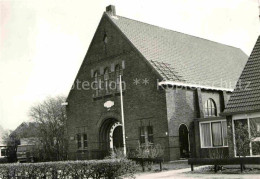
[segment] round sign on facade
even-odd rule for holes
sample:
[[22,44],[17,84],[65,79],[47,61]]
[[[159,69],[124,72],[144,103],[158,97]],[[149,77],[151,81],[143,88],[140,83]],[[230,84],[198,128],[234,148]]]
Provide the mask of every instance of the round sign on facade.
[[114,101],[107,101],[104,103],[104,107],[108,109],[109,110],[113,105],[114,107]]

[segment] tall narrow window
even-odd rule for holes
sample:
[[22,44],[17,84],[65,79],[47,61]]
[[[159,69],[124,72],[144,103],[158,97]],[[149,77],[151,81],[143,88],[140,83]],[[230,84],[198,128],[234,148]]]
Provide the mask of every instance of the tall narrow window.
[[110,84],[109,77],[109,69],[107,68],[105,68],[104,73],[104,81],[105,93],[108,94],[109,94],[110,90],[109,89],[109,82]]
[[117,91],[120,91],[120,75],[122,75],[122,71],[120,65],[116,65],[115,70],[115,74],[116,82],[117,88],[116,86]]
[[153,138],[153,127],[151,126],[143,126],[141,127],[140,128],[140,142],[141,144],[145,144],[147,145],[152,144],[154,143]]
[[227,146],[228,144],[227,130],[227,122],[226,121],[222,121],[222,125],[223,137],[223,142],[224,146]]
[[77,146],[79,150],[82,146],[81,143],[81,134],[77,134]]
[[108,41],[107,33],[105,33],[103,37],[103,42],[106,44]]
[[88,147],[88,143],[87,134],[84,133],[83,136],[83,147],[86,148]]
[[151,126],[147,126],[148,136],[148,141],[149,143],[153,143],[153,127]]
[[214,148],[216,146],[221,146],[223,145],[222,140],[222,135],[221,122],[216,122],[212,123],[212,124],[211,128],[212,127],[211,131],[212,129],[212,138]]
[[252,139],[253,137],[252,146],[252,155],[260,155],[260,149],[259,151],[260,147],[260,118],[251,118],[250,120],[249,118],[250,128],[250,132]]
[[205,103],[204,108],[205,116],[207,117],[216,116],[217,114],[216,107],[215,103],[213,99],[208,99]]
[[201,127],[201,143],[202,147],[211,147],[211,142],[210,127],[210,123],[202,123],[200,127]]
[[139,128],[140,132],[140,144],[144,144],[145,142],[145,127],[143,126]]
[[94,74],[94,84],[95,96],[96,98],[99,94],[99,75],[97,70]]

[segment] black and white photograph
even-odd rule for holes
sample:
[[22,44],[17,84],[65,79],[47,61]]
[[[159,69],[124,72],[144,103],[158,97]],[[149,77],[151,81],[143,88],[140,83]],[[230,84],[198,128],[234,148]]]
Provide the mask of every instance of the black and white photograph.
[[249,179],[260,178],[260,0],[94,0],[0,0],[0,179],[128,179],[207,178]]

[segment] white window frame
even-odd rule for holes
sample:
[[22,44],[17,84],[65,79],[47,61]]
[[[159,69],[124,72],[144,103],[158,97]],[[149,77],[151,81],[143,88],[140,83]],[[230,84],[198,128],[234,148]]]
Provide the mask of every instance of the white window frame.
[[[232,126],[233,140],[234,156],[236,157],[240,157],[238,156],[237,156],[236,147],[235,140],[235,136],[234,121],[237,120],[247,120],[248,126],[249,136],[249,138],[251,134],[250,129],[250,124],[249,119],[260,118],[260,112],[256,112],[258,113],[245,114],[241,114],[233,115],[232,118]],[[250,149],[250,156],[246,156],[249,157],[260,157],[260,155],[253,155],[252,146],[252,144],[251,141],[249,145]]]
[[[225,144],[224,146],[224,140],[223,129],[222,122],[227,122],[227,120],[225,119],[221,120],[214,120],[199,122],[200,138],[200,144],[201,148],[219,148],[228,147],[228,141],[226,146]],[[221,127],[222,141],[223,145],[221,146],[213,146],[212,131],[212,123],[216,123],[214,122],[221,122]],[[201,128],[201,124],[206,124],[204,123],[209,123],[210,125],[210,134],[211,146],[202,146],[202,135]]]

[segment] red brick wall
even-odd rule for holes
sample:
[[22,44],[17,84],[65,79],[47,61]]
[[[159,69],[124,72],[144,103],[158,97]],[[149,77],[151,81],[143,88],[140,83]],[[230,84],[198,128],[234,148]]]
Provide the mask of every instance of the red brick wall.
[[[153,127],[154,135],[154,142],[161,144],[165,151],[164,159],[168,160],[175,160],[180,158],[179,139],[179,128],[180,124],[186,124],[190,131],[190,143],[192,151],[192,155],[195,156],[199,145],[195,138],[199,133],[194,130],[193,120],[200,115],[200,110],[198,102],[198,98],[196,90],[186,89],[188,90],[170,90],[166,91],[157,89],[157,79],[161,79],[158,75],[129,42],[125,38],[123,34],[112,24],[108,18],[104,15],[98,27],[83,63],[76,78],[80,81],[92,81],[91,75],[91,71],[111,66],[111,64],[122,64],[123,59],[125,61],[124,80],[126,83],[126,89],[124,93],[124,106],[125,116],[126,140],[127,148],[134,149],[138,146],[139,136],[139,128],[141,124],[146,125],[150,123]],[[98,99],[94,99],[92,90],[81,90],[74,88],[70,93],[67,100],[68,104],[67,108],[67,112],[69,120],[67,127],[69,142],[69,152],[74,155],[77,151],[77,144],[75,139],[73,139],[78,132],[76,128],[86,126],[88,138],[88,151],[87,158],[97,158],[100,147],[99,133],[102,122],[109,118],[114,118],[121,122],[120,99],[119,95],[106,96]],[[221,100],[222,98],[221,92],[205,91],[201,91],[202,106],[209,97],[215,100],[219,112],[223,108]],[[109,111],[104,107],[104,103],[109,100],[114,101],[115,105]],[[105,45],[103,41],[105,31],[108,37],[108,43]],[[141,84],[137,85],[133,83],[136,78],[141,79]],[[142,84],[142,79],[149,79],[149,85]]]
[[[167,101],[167,107],[169,138],[169,142],[170,160],[175,160],[180,158],[179,137],[179,125],[184,124],[189,128],[189,133],[190,147],[191,157],[205,157],[209,154],[211,149],[200,149],[200,140],[198,124],[194,124],[194,118],[203,118],[204,112],[203,110],[205,102],[210,98],[211,98],[215,101],[217,109],[217,117],[223,109],[223,95],[221,91],[203,90],[199,96],[197,94],[197,89],[181,88],[173,89],[167,91],[166,95]],[[202,105],[200,108],[199,101],[198,96],[201,101]],[[224,149],[227,154],[229,152]],[[202,116],[199,115],[202,114]]]
[[[154,136],[154,142],[160,144],[167,149],[168,147],[168,141],[165,132],[168,130],[166,112],[166,103],[165,92],[157,90],[157,82],[158,76],[150,66],[144,61],[142,56],[127,42],[123,36],[107,19],[107,17],[103,17],[91,44],[77,77],[81,81],[91,81],[91,70],[109,66],[113,63],[116,64],[125,61],[124,80],[126,83],[126,89],[124,93],[125,129],[126,127],[127,147],[135,149],[138,145],[139,137],[139,127],[142,121],[143,125],[153,124]],[[99,142],[99,132],[100,126],[105,119],[113,117],[120,121],[121,121],[120,109],[120,99],[119,95],[113,95],[98,99],[93,99],[91,90],[80,90],[72,89],[67,100],[68,102],[67,111],[69,120],[68,125],[68,138],[73,137],[77,132],[75,127],[85,126],[87,127],[88,141],[89,145],[88,150],[93,151],[100,149]],[[76,140],[70,140],[69,145],[69,152],[74,154],[77,150]],[[150,81],[148,85],[141,84],[137,85],[133,84],[135,78],[141,79],[141,80],[146,78]],[[109,100],[114,101],[115,105],[108,112],[103,103]],[[108,38],[108,44],[105,46],[103,41],[104,31],[106,31]],[[167,150],[164,158],[168,158]]]

